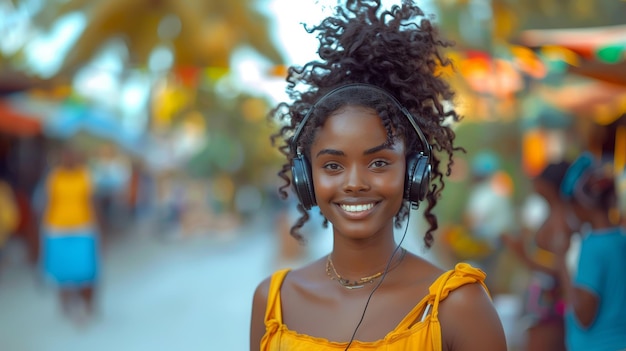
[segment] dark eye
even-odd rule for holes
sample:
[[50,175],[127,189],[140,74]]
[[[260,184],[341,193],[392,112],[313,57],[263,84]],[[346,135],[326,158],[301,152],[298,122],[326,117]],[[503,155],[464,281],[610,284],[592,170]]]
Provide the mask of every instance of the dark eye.
[[339,164],[335,163],[328,163],[324,165],[323,168],[330,171],[336,171],[341,169],[341,166]]
[[381,168],[387,166],[389,163],[387,161],[381,160],[377,160],[371,163],[371,167],[376,168]]

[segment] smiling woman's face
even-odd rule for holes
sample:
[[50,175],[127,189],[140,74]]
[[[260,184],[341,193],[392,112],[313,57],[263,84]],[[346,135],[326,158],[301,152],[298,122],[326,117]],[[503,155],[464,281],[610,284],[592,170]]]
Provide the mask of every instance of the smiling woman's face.
[[313,181],[316,199],[322,213],[333,225],[335,233],[354,238],[366,238],[378,233],[388,231],[393,232],[393,218],[398,213],[403,201],[406,162],[404,141],[397,139],[390,145],[386,145],[387,132],[380,118],[373,109],[360,106],[345,106],[332,114],[317,132],[310,152]]

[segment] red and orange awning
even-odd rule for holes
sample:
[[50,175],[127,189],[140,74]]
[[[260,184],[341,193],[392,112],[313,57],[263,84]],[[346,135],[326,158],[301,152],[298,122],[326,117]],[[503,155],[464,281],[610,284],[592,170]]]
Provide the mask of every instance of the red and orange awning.
[[40,120],[36,117],[27,115],[12,108],[11,104],[0,99],[0,132],[13,135],[22,136],[31,136],[36,135],[42,132],[42,125]]

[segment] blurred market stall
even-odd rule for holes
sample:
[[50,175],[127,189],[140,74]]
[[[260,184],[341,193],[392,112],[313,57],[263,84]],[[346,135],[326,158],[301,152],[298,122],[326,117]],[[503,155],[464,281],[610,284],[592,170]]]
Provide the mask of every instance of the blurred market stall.
[[[112,141],[132,158],[137,159],[160,179],[169,179],[173,173],[184,182],[196,179],[215,179],[214,206],[229,212],[237,212],[246,201],[237,199],[237,188],[252,187],[261,198],[265,196],[266,174],[258,172],[276,159],[269,146],[269,130],[264,118],[272,99],[262,81],[285,79],[283,51],[273,42],[268,14],[262,3],[248,0],[207,2],[158,0],[106,1],[50,1],[39,3],[24,0],[10,2],[0,7],[0,15],[8,20],[0,24],[0,34],[7,39],[0,46],[0,82],[3,118],[0,128],[10,134],[15,146],[28,135],[38,135],[55,140],[72,140],[94,151]],[[250,93],[250,84],[257,85],[258,90]]]

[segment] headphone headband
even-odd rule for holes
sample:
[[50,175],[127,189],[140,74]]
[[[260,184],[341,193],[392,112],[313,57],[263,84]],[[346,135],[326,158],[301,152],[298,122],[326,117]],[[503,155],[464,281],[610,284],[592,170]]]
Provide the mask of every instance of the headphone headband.
[[396,105],[409,121],[416,132],[422,146],[421,154],[425,155],[430,163],[432,148],[412,115],[392,94],[374,85],[365,83],[351,83],[336,88],[327,93],[316,102],[306,114],[296,129],[291,139],[291,143],[290,147],[297,153],[299,152],[297,145],[301,132],[312,113],[323,101],[336,93],[354,88],[362,88],[374,91],[381,94],[386,97]]

